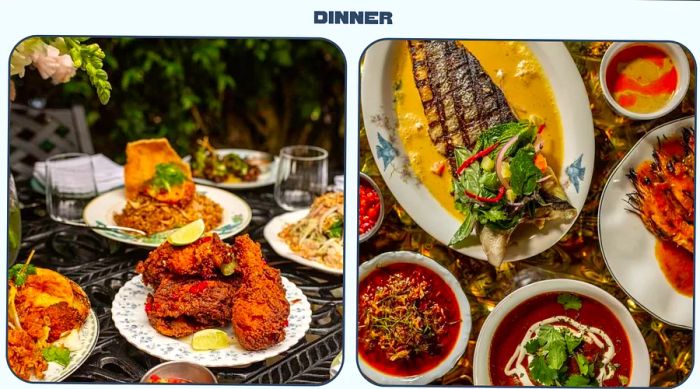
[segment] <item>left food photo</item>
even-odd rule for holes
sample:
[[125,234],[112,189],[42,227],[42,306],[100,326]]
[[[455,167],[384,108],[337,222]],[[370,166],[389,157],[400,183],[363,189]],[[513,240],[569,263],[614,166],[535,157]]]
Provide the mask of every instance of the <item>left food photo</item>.
[[8,294],[7,355],[9,366],[20,380],[36,382],[251,384],[325,384],[337,374],[343,361],[344,178],[346,68],[344,54],[330,41],[298,39],[220,39],[36,37],[18,42],[11,54],[9,124]]

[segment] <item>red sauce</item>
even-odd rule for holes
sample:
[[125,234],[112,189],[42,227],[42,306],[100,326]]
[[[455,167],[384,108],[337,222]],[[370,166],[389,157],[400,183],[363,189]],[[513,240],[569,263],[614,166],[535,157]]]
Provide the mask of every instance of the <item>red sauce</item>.
[[381,209],[381,205],[378,193],[375,189],[361,182],[359,190],[360,199],[359,210],[359,233],[360,235],[364,234],[372,229],[378,220]]
[[613,57],[606,71],[606,80],[608,88],[617,102],[623,107],[632,111],[642,113],[653,112],[663,107],[674,93],[678,84],[678,72],[670,57],[662,50],[656,47],[642,44],[628,47],[622,50]]
[[[558,293],[545,293],[529,299],[519,305],[506,315],[495,331],[489,353],[489,372],[493,386],[522,386],[517,377],[505,375],[504,369],[512,355],[521,342],[530,327],[537,322],[556,316],[567,316],[585,325],[596,327],[606,332],[613,342],[616,352],[612,362],[620,365],[613,378],[604,382],[602,386],[622,386],[618,379],[619,374],[629,378],[632,370],[631,349],[628,338],[624,329],[613,313],[605,306],[597,301],[582,295],[575,295],[581,299],[582,305],[579,310],[565,310],[563,306],[557,302]],[[583,342],[582,351],[589,359],[600,350],[593,345],[589,345]],[[578,367],[573,359],[569,365],[570,374],[578,373]]]
[[157,374],[153,374],[149,377],[148,381],[149,383],[170,384],[187,384],[192,383],[192,381],[180,378],[172,377],[164,378],[166,377],[161,377]]
[[[441,363],[452,351],[457,341],[461,326],[461,318],[459,306],[455,295],[451,288],[441,277],[431,270],[419,265],[407,263],[396,263],[375,270],[361,281],[359,287],[359,302],[358,349],[359,355],[363,360],[376,369],[390,375],[399,376],[413,376],[429,371]],[[425,295],[421,301],[419,308],[437,303],[446,315],[446,331],[435,339],[433,346],[427,351],[412,355],[408,358],[403,358],[391,361],[384,350],[368,341],[369,326],[364,325],[369,307],[373,301],[378,289],[385,287],[392,275],[398,275],[413,282],[426,281],[428,286]]]
[[693,255],[689,252],[672,242],[657,240],[655,252],[661,269],[667,279],[674,289],[680,293],[686,296],[692,297],[694,288],[694,264]]

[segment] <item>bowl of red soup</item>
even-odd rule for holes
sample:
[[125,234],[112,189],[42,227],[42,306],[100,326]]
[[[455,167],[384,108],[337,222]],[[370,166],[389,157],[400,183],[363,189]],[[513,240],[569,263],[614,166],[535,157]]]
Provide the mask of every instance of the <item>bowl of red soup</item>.
[[518,289],[507,296],[497,305],[484,322],[476,344],[474,359],[474,379],[476,385],[509,386],[557,386],[580,387],[590,386],[635,387],[649,386],[650,366],[648,350],[642,336],[631,315],[621,302],[600,288],[583,282],[566,279],[554,279],[534,283]]
[[358,363],[363,374],[373,382],[385,385],[421,385],[430,383],[444,375],[454,366],[466,350],[471,328],[471,320],[469,303],[458,280],[445,268],[430,258],[412,252],[401,251],[382,254],[361,265],[359,270],[358,313]]
[[674,43],[656,42],[616,42],[609,47],[602,58],[599,75],[603,93],[610,105],[620,114],[638,120],[646,120],[658,118],[667,114],[677,107],[686,95],[690,80],[690,70],[687,57],[680,46]]

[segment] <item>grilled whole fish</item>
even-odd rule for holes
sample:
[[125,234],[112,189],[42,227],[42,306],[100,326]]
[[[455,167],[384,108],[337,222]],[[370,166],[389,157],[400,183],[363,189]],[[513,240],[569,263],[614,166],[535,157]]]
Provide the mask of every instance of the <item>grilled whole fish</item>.
[[461,146],[471,149],[482,132],[493,126],[519,120],[512,111],[501,89],[495,85],[476,58],[464,47],[453,41],[431,40],[410,40],[408,45],[412,61],[414,78],[423,106],[425,115],[429,123],[428,133],[437,150],[449,160],[453,176],[457,176],[454,155],[454,147]]
[[[457,169],[454,148],[461,147],[473,149],[480,135],[485,131],[495,126],[519,121],[510,107],[502,90],[496,85],[485,71],[476,57],[463,46],[454,41],[444,40],[410,40],[408,46],[411,57],[414,80],[421,99],[425,115],[429,124],[428,134],[437,151],[448,159],[453,177],[457,179]],[[550,170],[547,174],[552,178],[542,183],[540,194],[542,202],[533,215],[520,219],[519,224],[532,223],[541,229],[548,220],[569,220],[577,216],[577,211],[570,203],[554,172]],[[489,262],[497,267],[503,262],[511,236],[515,228],[500,229],[477,225],[477,234]]]

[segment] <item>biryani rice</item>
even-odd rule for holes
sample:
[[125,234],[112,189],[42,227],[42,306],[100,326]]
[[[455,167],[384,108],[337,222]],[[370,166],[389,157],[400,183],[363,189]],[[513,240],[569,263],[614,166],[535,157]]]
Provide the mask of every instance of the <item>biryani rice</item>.
[[128,201],[122,212],[114,214],[114,219],[117,225],[142,230],[149,235],[179,227],[201,218],[204,222],[207,231],[214,229],[221,224],[223,211],[221,206],[202,194],[196,193],[192,201],[184,206],[164,203],[142,194],[132,201]]

